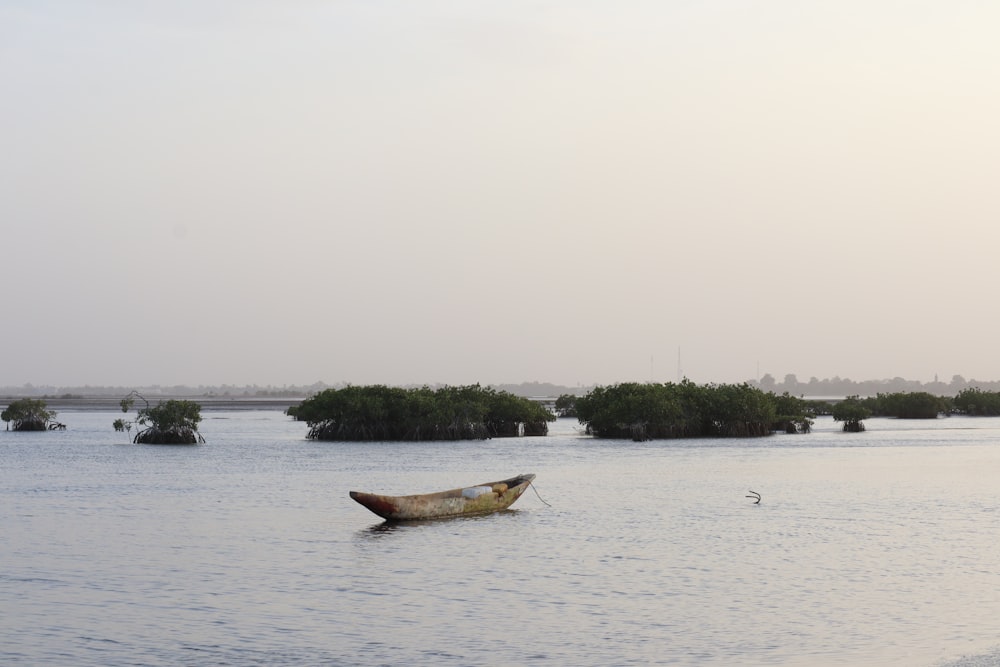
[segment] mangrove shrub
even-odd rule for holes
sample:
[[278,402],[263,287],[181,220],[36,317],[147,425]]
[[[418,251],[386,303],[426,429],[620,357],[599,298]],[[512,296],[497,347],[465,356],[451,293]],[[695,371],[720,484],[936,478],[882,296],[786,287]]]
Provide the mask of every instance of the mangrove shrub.
[[384,385],[350,386],[339,389],[327,389],[288,409],[286,413],[310,426],[307,438],[330,441],[405,441],[482,439],[523,435],[547,435],[549,422],[556,417],[538,403],[506,392],[477,386],[448,386],[438,389],[389,387]]
[[1000,416],[1000,392],[984,391],[977,387],[962,389],[952,400],[953,410],[959,413],[976,416]]
[[600,438],[630,438],[634,440],[698,437],[748,437],[769,435],[777,419],[775,396],[747,384],[714,384],[699,386],[686,379],[679,383],[625,383],[595,388],[576,401],[577,417],[589,433]]
[[847,432],[860,432],[866,430],[863,421],[871,416],[872,411],[862,403],[858,396],[850,396],[836,403],[832,409],[832,415],[835,421],[844,421],[843,430]]
[[577,417],[576,404],[577,396],[573,394],[563,394],[558,396],[555,402],[554,407],[556,414],[560,417]]
[[52,420],[58,413],[47,409],[47,403],[40,399],[23,398],[13,401],[0,414],[0,419],[7,423],[7,429],[15,431],[37,431],[48,430],[63,427]]
[[198,430],[198,424],[202,418],[200,412],[201,406],[193,401],[173,399],[159,402],[156,406],[150,406],[148,401],[137,392],[133,392],[120,401],[122,412],[127,413],[132,407],[137,397],[145,403],[145,407],[139,409],[134,420],[117,419],[113,424],[116,431],[126,431],[130,433],[134,425],[138,430],[132,441],[137,444],[194,444],[205,442]]
[[769,394],[775,406],[776,416],[772,427],[772,431],[783,431],[787,433],[810,433],[816,414],[815,402],[792,396],[787,391],[780,395]]
[[908,419],[936,419],[940,413],[948,411],[948,400],[925,392],[895,392],[893,393],[878,393],[876,397],[863,399],[862,403],[871,410],[873,415],[893,417]]

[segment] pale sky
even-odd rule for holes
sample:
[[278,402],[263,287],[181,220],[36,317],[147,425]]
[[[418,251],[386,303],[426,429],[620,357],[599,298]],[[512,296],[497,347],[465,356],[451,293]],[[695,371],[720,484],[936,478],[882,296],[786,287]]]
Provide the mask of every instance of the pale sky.
[[0,0],[0,278],[5,296],[0,324],[0,385],[73,385],[550,382],[569,385],[676,379],[677,366],[695,382],[737,382],[763,374],[827,378],[1000,379],[1000,312],[993,292],[1000,283],[1000,4],[980,1],[512,0],[288,0]]

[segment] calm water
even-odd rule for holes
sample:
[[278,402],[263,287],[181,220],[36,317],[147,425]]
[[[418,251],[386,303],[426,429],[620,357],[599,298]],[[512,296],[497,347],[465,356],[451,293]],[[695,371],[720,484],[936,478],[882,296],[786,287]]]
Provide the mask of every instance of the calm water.
[[[827,419],[812,434],[747,441],[599,442],[577,435],[574,421],[561,420],[548,438],[424,444],[334,444],[305,441],[305,427],[276,412],[206,412],[202,430],[209,443],[198,447],[133,446],[111,428],[114,412],[60,412],[66,432],[0,435],[0,663],[34,665],[628,665],[999,665],[1000,656],[1000,420],[955,418],[932,421],[869,420],[866,434],[843,434]],[[389,493],[430,491],[506,477],[534,471],[538,496],[529,490],[508,513],[391,528],[347,497],[349,489]],[[749,488],[763,494],[759,506],[745,497]]]

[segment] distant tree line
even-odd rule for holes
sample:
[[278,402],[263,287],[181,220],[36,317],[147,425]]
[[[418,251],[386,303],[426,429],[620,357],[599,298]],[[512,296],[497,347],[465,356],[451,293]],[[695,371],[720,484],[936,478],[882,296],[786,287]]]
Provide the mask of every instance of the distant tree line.
[[882,393],[904,393],[925,392],[937,396],[956,396],[964,390],[974,388],[994,392],[1000,392],[1000,381],[982,381],[974,379],[967,380],[962,375],[955,375],[947,382],[936,379],[925,383],[898,377],[888,379],[857,381],[837,376],[826,379],[811,378],[807,381],[800,381],[795,374],[786,374],[781,382],[770,374],[765,374],[758,381],[748,382],[753,386],[772,393],[786,392],[798,396],[821,397],[872,396]]
[[[768,373],[757,379],[748,380],[746,384],[777,395],[787,392],[793,396],[823,397],[874,396],[879,393],[917,392],[922,391],[939,396],[955,396],[964,389],[975,388],[990,392],[1000,392],[1000,381],[966,380],[962,375],[953,375],[949,381],[924,382],[897,377],[886,379],[857,381],[837,376],[825,379],[813,377],[802,381],[794,374],[786,374],[780,381]],[[229,397],[288,398],[307,397],[329,388],[344,388],[348,384],[316,382],[311,384],[274,386],[270,385],[153,385],[137,389],[146,396],[195,397]],[[75,386],[33,385],[29,383],[16,387],[10,386],[0,387],[0,395],[11,398],[22,397],[57,398],[111,396],[120,397],[132,389],[128,387],[112,386]],[[580,396],[593,389],[594,385],[571,387],[545,382],[525,382],[517,384],[492,384],[494,389],[525,397],[553,397],[566,394]],[[432,388],[439,388],[447,385],[428,385]]]
[[368,385],[324,390],[285,411],[292,417],[309,425],[308,438],[329,441],[371,441],[384,440],[407,441],[477,439],[526,435],[547,435],[549,422],[556,417],[536,401],[477,385],[431,388],[404,388],[381,385]]

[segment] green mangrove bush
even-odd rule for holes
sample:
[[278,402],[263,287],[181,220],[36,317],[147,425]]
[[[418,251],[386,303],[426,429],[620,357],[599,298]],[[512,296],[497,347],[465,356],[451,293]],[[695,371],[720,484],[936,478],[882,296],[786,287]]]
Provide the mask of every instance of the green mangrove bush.
[[844,421],[843,430],[847,432],[861,432],[865,430],[865,426],[863,420],[869,418],[872,414],[871,409],[866,406],[858,396],[850,396],[841,401],[837,402],[832,409],[832,415],[835,421]]
[[382,385],[350,386],[339,389],[327,389],[286,410],[287,414],[309,425],[308,439],[328,441],[410,441],[480,439],[526,435],[547,435],[549,422],[555,420],[555,416],[538,403],[506,392],[477,386],[402,388]]
[[700,386],[686,379],[679,383],[625,383],[595,388],[575,401],[578,420],[586,426],[586,432],[600,438],[630,438],[637,441],[655,439],[705,437],[754,437],[767,435],[776,430],[809,431],[813,415],[803,400],[786,395],[779,397],[746,384],[712,384]]
[[943,397],[933,395],[927,392],[893,392],[891,393],[879,393],[874,397],[860,399],[863,405],[869,409],[874,416],[896,417],[906,419],[936,419],[940,414],[950,412],[950,400]]
[[1000,392],[985,391],[977,387],[962,389],[952,400],[953,410],[958,413],[975,416],[1000,416]]
[[198,425],[201,420],[201,406],[194,401],[172,399],[160,402],[155,406],[151,406],[143,396],[134,391],[120,401],[122,412],[127,413],[133,407],[136,397],[144,402],[145,406],[139,409],[134,420],[117,419],[112,423],[116,431],[126,431],[130,434],[133,427],[138,428],[133,440],[134,444],[194,444],[206,442],[198,430]]
[[64,426],[53,421],[57,413],[47,409],[46,401],[39,399],[22,398],[12,401],[0,414],[0,419],[7,423],[7,429],[15,431],[37,431],[50,430],[63,427]]

